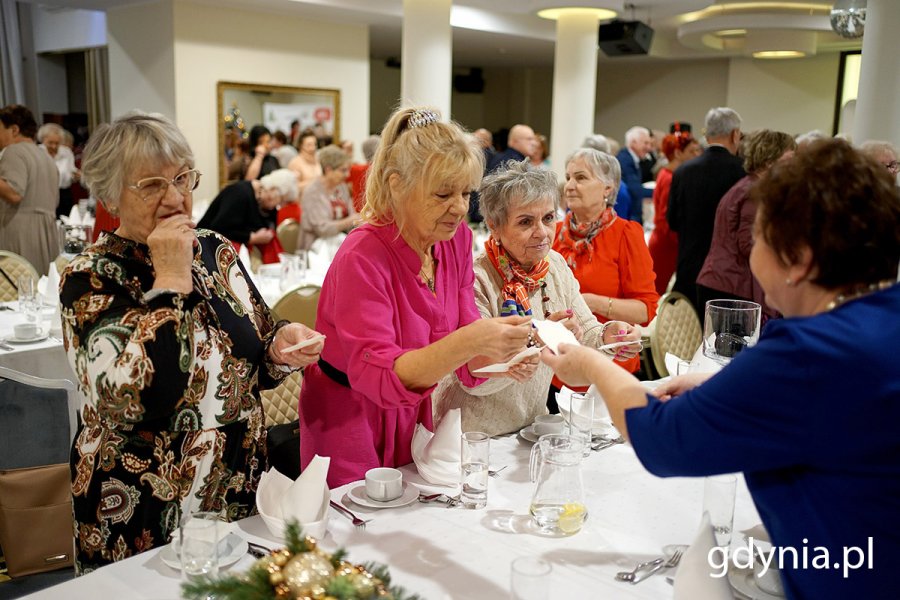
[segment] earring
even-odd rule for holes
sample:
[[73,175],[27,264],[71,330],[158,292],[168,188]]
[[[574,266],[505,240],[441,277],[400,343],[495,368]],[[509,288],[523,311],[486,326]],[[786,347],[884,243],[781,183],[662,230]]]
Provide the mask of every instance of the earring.
[[785,284],[789,286],[793,286],[794,283],[792,279],[790,278],[786,278],[785,280]]

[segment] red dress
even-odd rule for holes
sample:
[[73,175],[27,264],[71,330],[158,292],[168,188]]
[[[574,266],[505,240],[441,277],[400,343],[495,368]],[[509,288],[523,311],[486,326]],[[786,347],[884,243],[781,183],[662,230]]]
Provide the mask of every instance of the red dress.
[[654,221],[654,228],[649,241],[649,249],[657,279],[655,283],[657,293],[661,295],[665,293],[668,284],[675,270],[678,250],[678,235],[670,229],[667,220],[667,215],[670,189],[673,175],[671,170],[664,167],[659,171],[653,195],[653,201],[655,210]]

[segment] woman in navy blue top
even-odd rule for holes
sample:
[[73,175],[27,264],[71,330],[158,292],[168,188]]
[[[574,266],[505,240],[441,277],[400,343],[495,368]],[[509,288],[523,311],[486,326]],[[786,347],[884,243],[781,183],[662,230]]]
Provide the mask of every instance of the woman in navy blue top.
[[700,476],[741,471],[774,544],[783,549],[782,576],[789,599],[895,598],[900,590],[900,452],[900,287],[896,282],[900,257],[900,192],[883,168],[841,140],[823,140],[772,169],[751,192],[758,206],[750,264],[771,305],[786,317],[769,323],[757,345],[740,353],[718,375],[694,374],[673,379],[650,394],[634,379],[589,347],[562,346],[558,357],[545,350],[542,357],[567,384],[596,383],[616,424],[630,440],[644,467],[658,476]]

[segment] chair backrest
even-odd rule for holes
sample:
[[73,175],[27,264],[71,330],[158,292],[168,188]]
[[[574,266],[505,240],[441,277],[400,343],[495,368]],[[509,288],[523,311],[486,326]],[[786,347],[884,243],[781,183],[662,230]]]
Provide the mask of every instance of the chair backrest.
[[668,292],[660,298],[657,312],[655,328],[651,334],[650,348],[654,366],[660,376],[664,377],[669,374],[665,364],[665,354],[669,353],[685,360],[691,359],[702,341],[702,328],[694,308],[686,296],[677,292]]
[[69,462],[69,453],[77,426],[77,396],[75,385],[69,380],[47,379],[33,376],[0,366],[0,469],[15,469]]
[[321,290],[321,286],[309,284],[303,284],[286,292],[275,304],[272,311],[278,318],[300,323],[314,329],[317,313],[317,306]]
[[298,221],[292,218],[288,218],[281,222],[276,229],[276,234],[284,252],[292,254],[298,249],[298,241],[300,230],[300,226]]
[[302,371],[295,371],[287,376],[278,387],[270,390],[265,390],[260,393],[264,414],[266,427],[293,422],[298,419],[298,403],[302,380]]
[[18,277],[25,275],[30,275],[37,282],[39,278],[39,274],[27,259],[17,254],[7,251],[0,250],[0,301],[10,301],[18,299]]

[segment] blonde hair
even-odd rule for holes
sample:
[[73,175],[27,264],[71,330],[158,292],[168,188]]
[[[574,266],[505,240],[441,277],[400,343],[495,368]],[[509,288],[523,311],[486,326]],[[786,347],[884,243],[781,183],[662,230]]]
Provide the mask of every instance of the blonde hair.
[[404,224],[398,219],[400,212],[389,183],[391,177],[396,174],[399,178],[398,190],[401,201],[408,201],[414,193],[429,190],[445,182],[459,183],[470,189],[477,188],[484,171],[484,156],[479,143],[457,123],[439,121],[436,111],[423,107],[411,107],[396,110],[384,127],[379,145],[368,173],[366,189],[366,203],[361,214],[365,221],[374,225],[386,225],[395,222],[401,230]]

